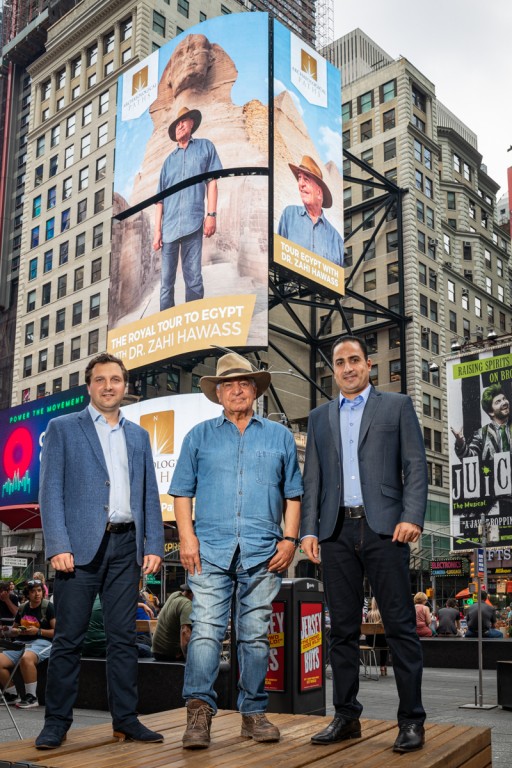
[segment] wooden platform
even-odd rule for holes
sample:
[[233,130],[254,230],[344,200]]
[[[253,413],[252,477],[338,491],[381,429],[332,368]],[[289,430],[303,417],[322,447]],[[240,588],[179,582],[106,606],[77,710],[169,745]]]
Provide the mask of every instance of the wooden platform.
[[310,745],[310,736],[330,722],[331,718],[304,715],[272,714],[271,719],[281,730],[281,742],[272,744],[259,744],[240,736],[240,714],[232,711],[219,711],[212,724],[212,744],[208,750],[184,751],[180,744],[186,718],[185,708],[141,717],[143,723],[165,735],[165,743],[148,745],[130,742],[118,742],[112,738],[111,728],[106,723],[83,729],[72,729],[62,747],[53,751],[37,751],[31,739],[1,744],[1,759],[13,762],[26,762],[54,768],[154,768],[160,767],[183,768],[306,768],[412,768],[487,768],[492,766],[490,729],[446,724],[426,724],[426,746],[422,751],[402,755],[391,752],[397,733],[396,723],[362,719],[362,738],[326,747]]

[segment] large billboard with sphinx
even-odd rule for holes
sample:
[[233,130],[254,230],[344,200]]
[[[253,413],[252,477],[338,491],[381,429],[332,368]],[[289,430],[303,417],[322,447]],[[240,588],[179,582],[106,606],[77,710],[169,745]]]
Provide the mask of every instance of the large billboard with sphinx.
[[477,350],[447,362],[448,408],[450,449],[451,497],[451,518],[455,549],[466,549],[482,540],[479,530],[482,513],[489,528],[489,539],[493,544],[508,545],[512,542],[512,463],[511,459],[512,437],[511,429],[512,407],[512,351],[510,346],[498,346],[491,349]]

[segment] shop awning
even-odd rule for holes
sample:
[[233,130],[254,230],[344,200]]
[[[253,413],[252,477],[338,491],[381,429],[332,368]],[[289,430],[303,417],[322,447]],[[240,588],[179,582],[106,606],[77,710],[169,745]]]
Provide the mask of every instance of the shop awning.
[[42,526],[41,521],[39,506],[38,504],[28,504],[24,505],[19,505],[0,507],[0,522],[4,523],[13,531],[32,529],[41,529]]

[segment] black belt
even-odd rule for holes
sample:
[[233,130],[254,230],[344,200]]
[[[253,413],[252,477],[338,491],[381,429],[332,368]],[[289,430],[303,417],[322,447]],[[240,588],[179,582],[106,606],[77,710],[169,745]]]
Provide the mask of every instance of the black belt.
[[113,533],[124,533],[135,529],[135,524],[132,520],[132,522],[120,523],[113,523],[109,522],[106,527],[106,532]]
[[360,519],[366,517],[364,505],[359,505],[357,506],[344,506],[340,507],[340,512],[343,512],[346,518],[355,519]]

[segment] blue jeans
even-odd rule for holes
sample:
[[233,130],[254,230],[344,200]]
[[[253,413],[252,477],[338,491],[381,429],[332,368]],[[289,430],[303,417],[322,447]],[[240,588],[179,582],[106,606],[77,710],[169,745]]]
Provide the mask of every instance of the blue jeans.
[[278,573],[268,572],[266,562],[248,570],[243,570],[238,550],[229,569],[224,570],[206,561],[202,561],[202,573],[187,577],[194,596],[191,618],[193,630],[188,647],[183,694],[184,699],[198,698],[206,702],[216,711],[217,695],[213,687],[219,671],[221,648],[228,624],[232,596],[236,587],[234,615],[232,621],[235,628],[239,669],[238,694],[237,704],[240,712],[244,714],[265,712],[269,695],[264,688],[268,662],[269,649],[268,632],[273,600],[278,593],[281,583],[281,577]]
[[175,283],[180,250],[183,276],[185,284],[185,301],[188,302],[204,298],[204,289],[201,268],[203,232],[203,225],[199,229],[190,234],[170,243],[162,243],[160,305],[161,311],[175,306]]
[[[482,637],[489,638],[503,638],[503,633],[499,630],[491,628],[482,633]],[[478,637],[478,631],[475,632],[470,629],[466,629],[465,637]]]

